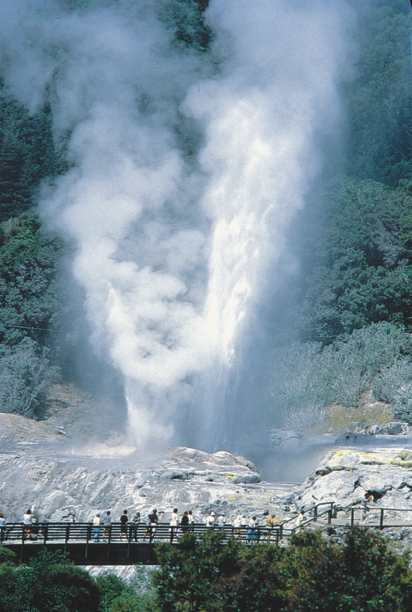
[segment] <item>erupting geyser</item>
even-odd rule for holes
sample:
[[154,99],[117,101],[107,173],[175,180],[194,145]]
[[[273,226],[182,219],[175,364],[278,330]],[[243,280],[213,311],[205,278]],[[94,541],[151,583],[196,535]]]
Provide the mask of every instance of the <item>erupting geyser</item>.
[[0,7],[2,67],[12,93],[34,111],[48,99],[52,109],[56,140],[66,139],[69,170],[42,191],[41,212],[74,247],[73,272],[83,289],[93,345],[122,374],[132,434],[139,446],[173,438],[177,412],[184,410],[192,415],[191,425],[202,434],[198,444],[213,446],[223,413],[227,429],[236,417],[237,404],[225,404],[236,370],[248,357],[241,347],[252,328],[253,313],[269,286],[277,282],[276,263],[286,251],[285,235],[323,163],[315,142],[319,134],[335,129],[339,114],[337,86],[344,62],[347,13],[344,2],[272,0],[212,0],[204,16],[210,30],[209,50],[202,52],[175,44],[173,29],[165,19],[166,1],[128,0],[92,2],[89,8],[69,8],[69,2],[52,0],[14,2],[7,0]]

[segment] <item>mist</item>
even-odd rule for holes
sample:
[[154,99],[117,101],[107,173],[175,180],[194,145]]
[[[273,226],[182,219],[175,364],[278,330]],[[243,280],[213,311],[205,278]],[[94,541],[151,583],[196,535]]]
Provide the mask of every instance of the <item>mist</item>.
[[52,109],[55,140],[65,146],[68,171],[42,187],[39,207],[42,218],[71,245],[71,272],[82,290],[92,350],[118,372],[128,408],[128,433],[138,448],[193,442],[202,447],[234,446],[240,430],[259,425],[266,407],[255,402],[257,376],[268,359],[275,306],[289,277],[297,273],[298,264],[287,241],[288,230],[304,207],[329,153],[318,146],[323,136],[337,131],[341,115],[339,87],[346,74],[352,14],[344,2],[267,0],[212,0],[204,16],[210,31],[209,49],[203,52],[176,43],[173,29],[159,10],[166,2],[115,0],[89,3],[89,8],[70,8],[70,2],[45,0],[4,1],[0,8],[0,70],[12,94],[35,113],[47,100]]

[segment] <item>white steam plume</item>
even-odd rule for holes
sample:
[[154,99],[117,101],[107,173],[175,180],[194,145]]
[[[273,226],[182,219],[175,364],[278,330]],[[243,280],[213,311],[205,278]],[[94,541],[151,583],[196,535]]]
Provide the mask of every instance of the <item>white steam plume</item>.
[[267,285],[277,285],[276,264],[286,251],[285,237],[289,224],[304,205],[306,196],[321,167],[322,157],[315,144],[319,132],[336,130],[340,110],[338,86],[348,58],[346,34],[351,18],[345,2],[333,3],[321,0],[306,2],[286,0],[212,0],[208,13],[208,23],[216,35],[215,48],[224,58],[220,75],[193,88],[186,102],[186,109],[206,125],[206,144],[200,155],[201,166],[208,178],[207,187],[202,204],[214,223],[209,263],[209,276],[205,312],[206,323],[216,360],[207,384],[209,401],[205,408],[209,423],[213,423],[211,435],[219,429],[219,416],[230,410],[233,423],[238,417],[235,407],[221,405],[228,401],[227,390],[228,379],[239,366],[242,342]]
[[[204,62],[188,51],[182,53],[173,49],[169,33],[156,15],[156,3],[150,0],[90,2],[92,8],[69,12],[64,1],[40,0],[4,1],[0,6],[0,34],[1,72],[12,92],[33,111],[49,96],[52,102],[56,137],[67,137],[71,169],[43,196],[42,210],[55,227],[74,242],[73,272],[84,290],[94,346],[122,373],[134,438],[140,445],[171,436],[171,423],[180,404],[193,402],[193,372],[206,373],[209,386],[217,389],[219,376],[226,381],[254,311],[263,293],[265,276],[286,249],[284,233],[303,203],[321,164],[315,140],[320,129],[332,129],[338,115],[337,80],[344,59],[344,4],[317,0],[309,3],[281,0],[213,0],[206,16],[215,36],[214,51],[220,63],[213,80],[202,77]],[[176,134],[181,112],[194,119],[204,128],[205,144],[199,154],[200,172],[189,167]],[[206,417],[216,423],[214,412]]]
[[0,16],[8,31],[3,33],[3,72],[11,89],[32,111],[37,109],[50,88],[56,134],[69,136],[68,154],[73,166],[44,197],[43,212],[56,228],[73,241],[76,250],[73,262],[74,275],[85,290],[87,312],[95,347],[113,363],[122,374],[134,433],[138,443],[167,436],[171,433],[166,424],[177,401],[184,401],[187,394],[186,376],[203,366],[201,303],[201,273],[204,257],[204,236],[198,229],[200,216],[191,199],[191,181],[178,147],[175,130],[179,105],[190,83],[200,76],[201,66],[188,52],[185,57],[170,46],[170,36],[155,14],[152,2],[101,2],[102,8],[69,12],[63,9],[64,2],[31,2],[27,0],[16,6],[10,1],[2,5]]

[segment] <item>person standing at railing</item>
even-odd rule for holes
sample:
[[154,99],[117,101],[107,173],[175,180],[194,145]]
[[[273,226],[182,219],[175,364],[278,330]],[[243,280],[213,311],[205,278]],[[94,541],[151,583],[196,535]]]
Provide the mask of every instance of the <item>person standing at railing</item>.
[[159,518],[157,513],[157,509],[156,508],[152,510],[152,511],[148,518],[149,524],[149,535],[150,543],[152,542],[155,536],[156,530],[157,527],[159,522]]
[[104,528],[103,533],[104,536],[107,540],[110,536],[111,532],[111,526],[112,522],[111,511],[109,510],[108,509],[102,519],[102,523]]
[[29,539],[31,539],[32,522],[33,518],[32,512],[30,508],[25,512],[23,516],[24,532],[24,536]]
[[187,533],[187,532],[189,528],[189,522],[188,511],[184,511],[183,515],[180,522],[182,533]]
[[212,511],[206,518],[205,525],[206,523],[206,527],[211,528],[215,527],[216,521],[216,516],[214,512]]
[[248,524],[247,535],[247,539],[248,543],[256,542],[259,538],[258,529],[257,519],[255,515],[249,520]]
[[102,523],[100,514],[96,513],[94,517],[92,522],[93,526],[92,535],[94,542],[98,542],[100,538],[101,526]]
[[120,524],[121,538],[127,539],[128,518],[128,514],[127,510],[124,510],[120,518]]
[[274,535],[274,530],[277,526],[279,524],[278,520],[279,519],[272,514],[268,514],[266,520],[267,536],[267,540],[270,541],[273,539]]
[[171,517],[170,521],[171,541],[172,542],[177,535],[178,529],[178,509],[174,507]]
[[241,538],[242,528],[244,525],[245,521],[243,516],[239,513],[235,518],[233,522],[234,533],[235,537]]
[[140,522],[141,518],[141,514],[138,510],[136,512],[132,519],[132,534],[135,542],[137,542],[138,536],[138,526]]
[[5,535],[6,524],[6,520],[3,513],[1,511],[0,513],[0,543],[4,541]]

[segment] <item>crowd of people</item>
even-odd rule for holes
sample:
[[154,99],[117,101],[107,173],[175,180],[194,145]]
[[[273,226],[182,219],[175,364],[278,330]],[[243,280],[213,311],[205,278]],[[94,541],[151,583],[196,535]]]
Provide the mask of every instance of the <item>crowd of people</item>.
[[[172,542],[186,532],[193,530],[195,525],[210,528],[230,528],[235,536],[244,537],[249,541],[254,541],[260,539],[262,527],[268,532],[282,523],[282,518],[266,512],[264,516],[264,521],[259,522],[257,516],[246,517],[239,512],[233,519],[227,520],[225,516],[211,511],[206,515],[198,516],[196,521],[192,510],[185,510],[181,515],[176,507],[167,516],[165,512],[153,509],[144,520],[139,511],[130,516],[126,508],[117,521],[113,520],[111,511],[107,509],[104,513],[96,512],[89,523],[91,532],[91,540],[95,542],[109,539],[112,533],[116,533],[120,530],[121,539],[137,541],[143,539],[152,542],[155,538],[160,525],[164,534],[166,526]],[[30,508],[24,513],[22,522],[25,535],[28,539],[37,539],[37,526],[39,522],[37,515]],[[3,540],[7,524],[4,514],[0,512],[0,540]],[[71,511],[61,517],[64,521],[71,524],[77,524],[75,512]]]

